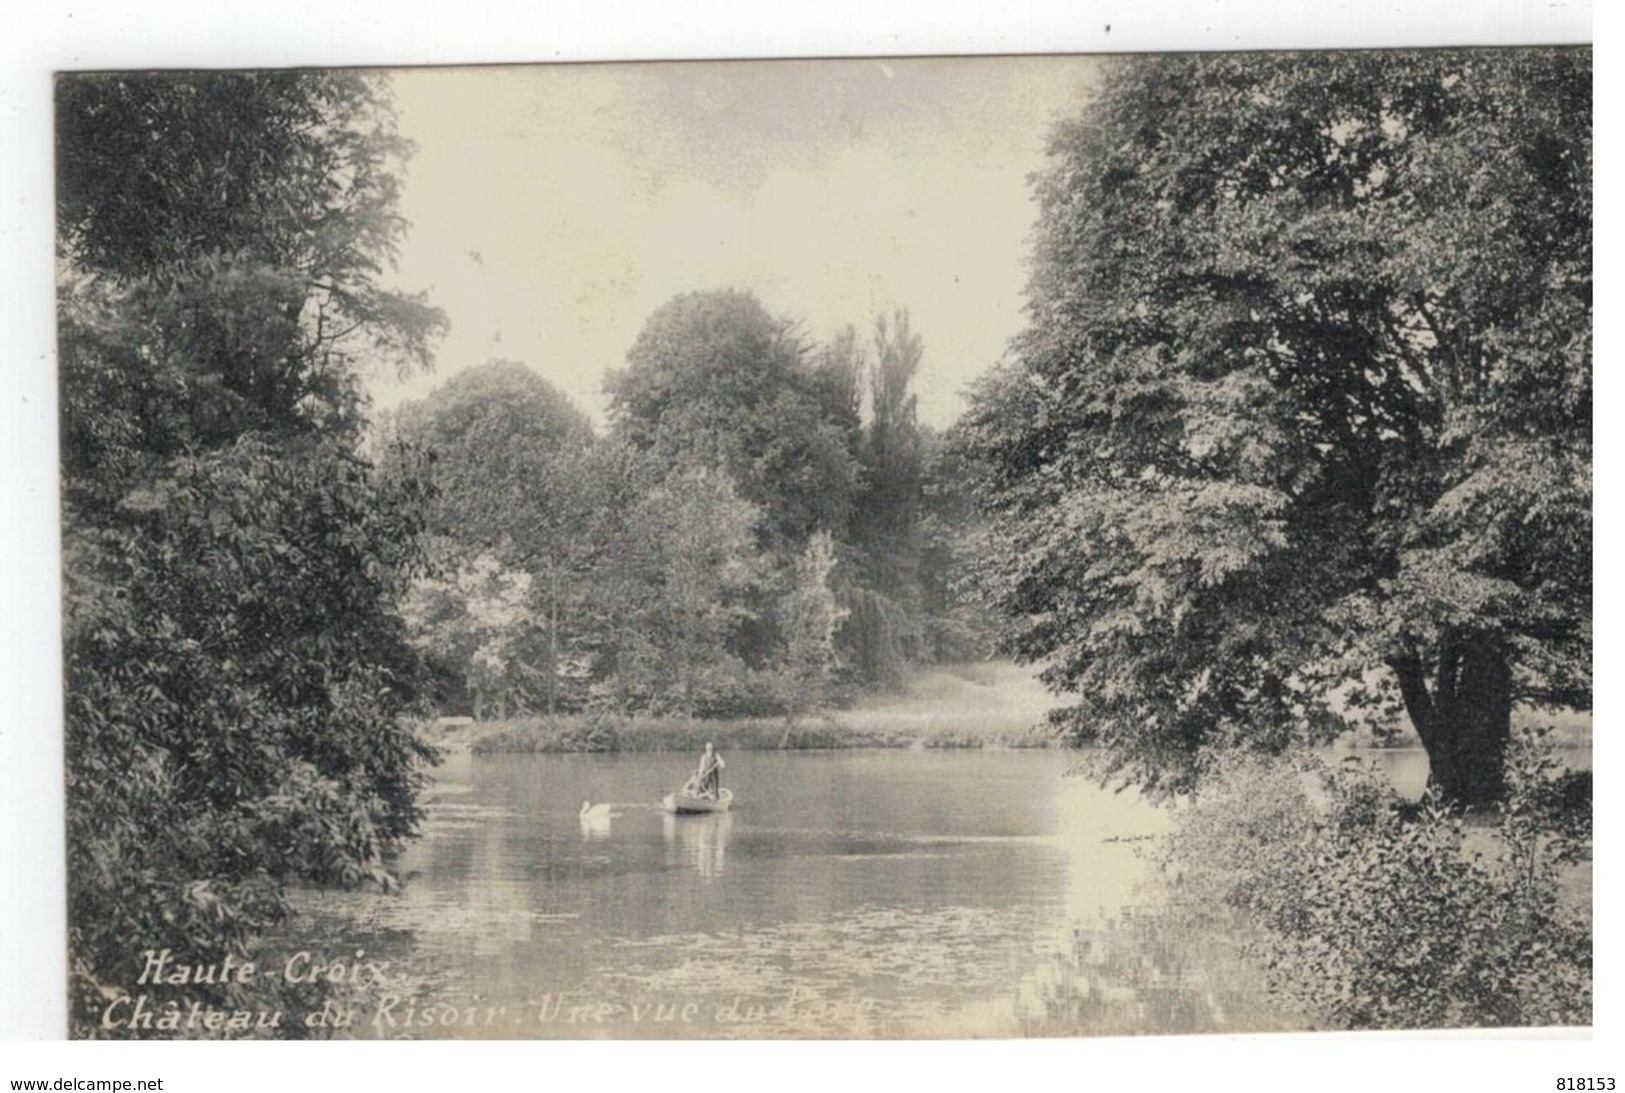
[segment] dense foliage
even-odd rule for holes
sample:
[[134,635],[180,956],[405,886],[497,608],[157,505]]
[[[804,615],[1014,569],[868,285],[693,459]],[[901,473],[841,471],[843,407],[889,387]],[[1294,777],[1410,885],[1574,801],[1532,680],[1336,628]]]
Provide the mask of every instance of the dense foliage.
[[973,516],[956,468],[938,474],[932,458],[941,448],[916,422],[911,385],[925,350],[904,313],[877,322],[871,353],[849,326],[825,345],[812,345],[747,292],[681,294],[652,314],[627,356],[627,367],[609,376],[612,428],[601,438],[559,392],[524,365],[498,360],[466,371],[425,400],[392,415],[376,442],[394,443],[403,476],[417,476],[423,456],[436,489],[427,516],[441,570],[415,584],[410,606],[415,641],[439,670],[441,708],[483,717],[584,710],[663,716],[799,715],[862,687],[896,682],[905,664],[984,653],[976,615],[959,590]]
[[[249,942],[284,917],[286,885],[384,880],[382,861],[415,828],[421,763],[427,756],[400,716],[414,704],[417,662],[394,606],[417,568],[423,489],[409,476],[383,487],[355,448],[362,410],[356,379],[364,364],[422,365],[441,317],[417,299],[384,290],[377,279],[401,232],[392,166],[402,152],[380,84],[352,73],[64,77],[58,88],[59,331],[63,451],[69,915],[74,1033],[124,1035],[100,1022],[110,1001],[145,990],[156,1007],[177,994],[136,986],[144,951],[170,949],[188,965],[249,957]],[[179,993],[205,1004],[275,1008],[297,991],[260,982],[190,986]],[[273,1034],[299,1035],[296,1018]]]
[[651,315],[627,355],[627,368],[611,373],[606,383],[616,435],[665,462],[714,466],[728,473],[743,498],[764,511],[759,537],[765,547],[804,543],[813,530],[845,527],[858,474],[845,434],[851,412],[850,379],[814,366],[793,325],[770,315],[754,296],[739,291],[679,295]]
[[[756,538],[761,512],[741,499],[727,474],[694,454],[673,460],[595,436],[586,418],[547,382],[520,364],[498,360],[466,371],[423,402],[407,406],[389,422],[382,435],[397,445],[390,468],[408,477],[425,472],[436,490],[427,512],[438,571],[415,582],[408,606],[415,641],[439,672],[438,702],[445,710],[468,710],[477,718],[598,708],[620,712],[720,714],[767,702],[766,682],[754,687],[739,652],[740,628],[756,617],[765,564]],[[429,458],[424,472],[412,457]]]
[[1011,647],[1079,701],[1061,720],[1071,737],[1106,744],[1118,772],[1151,785],[1186,785],[1199,747],[1219,740],[1272,750],[1383,702],[1401,701],[1429,754],[1434,781],[1450,800],[1482,804],[1496,798],[1514,703],[1589,707],[1591,630],[1591,57],[1588,49],[1133,58],[1116,62],[1088,108],[1056,129],[1037,191],[1041,210],[1026,332],[1017,340],[1015,364],[985,381],[960,434],[981,472],[981,499],[997,521],[986,585],[1012,623]]
[[1223,907],[1237,912],[1259,932],[1251,951],[1268,972],[1270,984],[1323,1028],[1386,1028],[1590,1024],[1592,999],[1591,921],[1574,867],[1589,858],[1589,801],[1571,792],[1577,776],[1562,774],[1537,734],[1516,736],[1507,751],[1506,792],[1495,824],[1472,825],[1444,806],[1436,788],[1418,805],[1400,798],[1382,775],[1365,767],[1271,762],[1232,754],[1219,757],[1190,808],[1182,810],[1166,858],[1181,877],[1176,892],[1201,915]]
[[[409,405],[383,422],[374,443],[394,455],[385,466],[408,477],[427,475],[436,486],[426,516],[441,576],[416,589],[414,616],[421,624],[414,631],[442,681],[437,694],[440,703],[460,708],[465,701],[478,717],[492,703],[500,715],[512,704],[552,711],[581,697],[574,692],[566,653],[581,636],[592,590],[582,578],[593,565],[594,526],[604,515],[596,510],[608,491],[602,477],[615,472],[592,447],[595,438],[589,420],[562,395],[522,364],[499,360],[461,373],[426,402]],[[495,630],[474,601],[463,598],[474,571],[500,565],[509,579],[523,578],[527,590]]]

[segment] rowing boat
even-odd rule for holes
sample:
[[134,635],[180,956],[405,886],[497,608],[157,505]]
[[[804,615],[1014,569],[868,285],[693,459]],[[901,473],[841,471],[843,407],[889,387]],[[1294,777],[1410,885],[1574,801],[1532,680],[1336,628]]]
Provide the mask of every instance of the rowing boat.
[[725,788],[721,789],[715,798],[696,795],[692,793],[686,788],[670,794],[663,799],[663,807],[667,812],[677,814],[697,814],[725,812],[729,810],[733,797],[732,790]]

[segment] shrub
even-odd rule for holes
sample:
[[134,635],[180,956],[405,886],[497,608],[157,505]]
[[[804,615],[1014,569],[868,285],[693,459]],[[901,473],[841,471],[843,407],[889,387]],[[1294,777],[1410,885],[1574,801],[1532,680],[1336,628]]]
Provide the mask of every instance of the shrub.
[[1334,768],[1308,757],[1288,765],[1247,757],[1210,758],[1205,784],[1179,818],[1164,861],[1181,872],[1176,887],[1188,900],[1220,900],[1258,928],[1254,951],[1273,989],[1331,1028],[1369,1028],[1589,1024],[1592,989],[1589,911],[1565,904],[1565,871],[1588,855],[1589,807],[1565,808],[1564,779],[1536,733],[1517,738],[1507,757],[1507,795],[1494,820],[1469,822],[1430,792],[1419,804],[1404,800],[1371,769],[1348,761]]

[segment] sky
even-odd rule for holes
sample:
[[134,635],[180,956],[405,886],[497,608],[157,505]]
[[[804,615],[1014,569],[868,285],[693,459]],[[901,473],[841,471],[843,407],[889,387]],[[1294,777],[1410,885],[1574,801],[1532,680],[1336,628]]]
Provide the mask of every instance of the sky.
[[401,133],[418,146],[404,171],[401,210],[411,224],[392,282],[410,291],[425,291],[452,321],[431,375],[372,377],[368,386],[380,409],[421,397],[459,371],[497,357],[521,361],[549,380],[599,423],[605,422],[604,372],[620,366],[648,315],[679,292],[733,288],[753,291],[773,314],[797,320],[807,338],[823,342],[848,323],[868,333],[877,314],[905,307],[926,348],[917,384],[921,420],[942,427],[959,415],[964,387],[997,361],[1020,328],[1034,208],[1028,176],[1043,165],[1043,146],[1054,118],[1078,111],[1098,78],[1097,58],[1055,57],[620,64],[401,69],[391,74]]

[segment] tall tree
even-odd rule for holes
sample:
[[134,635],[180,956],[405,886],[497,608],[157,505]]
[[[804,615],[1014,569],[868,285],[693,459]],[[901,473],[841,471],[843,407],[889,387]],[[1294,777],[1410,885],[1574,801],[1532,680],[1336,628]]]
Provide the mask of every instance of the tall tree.
[[771,316],[754,296],[739,291],[682,294],[651,315],[627,356],[627,368],[611,374],[607,382],[615,433],[638,448],[655,452],[669,462],[713,467],[727,473],[744,499],[764,509],[758,532],[762,545],[789,560],[816,530],[845,531],[856,474],[845,438],[850,395],[838,372],[813,359],[791,323]]
[[1074,737],[1108,743],[1121,769],[1148,782],[1179,784],[1199,746],[1224,740],[1278,748],[1376,667],[1400,694],[1444,793],[1469,804],[1494,798],[1514,702],[1589,705],[1591,584],[1591,52],[1579,49],[1142,58],[1117,62],[1082,116],[1057,127],[1037,189],[1041,212],[1026,331],[1013,366],[983,383],[962,437],[984,469],[980,495],[998,521],[991,589],[1017,626],[1012,646],[1080,700],[1063,718]]
[[585,572],[591,560],[591,541],[587,533],[599,501],[592,465],[593,428],[584,414],[546,381],[521,363],[497,360],[464,372],[423,401],[402,408],[393,425],[399,439],[432,454],[435,497],[428,514],[429,527],[454,548],[454,569],[489,551],[504,564],[532,574],[538,624],[545,630],[546,663],[540,671],[545,708],[551,715],[558,706],[561,666],[586,589]]
[[842,634],[852,667],[866,684],[897,682],[906,664],[922,655],[926,625],[923,617],[919,567],[921,546],[920,523],[923,486],[923,444],[917,421],[917,397],[912,388],[924,353],[923,340],[912,330],[907,310],[898,310],[889,320],[884,314],[875,317],[871,355],[862,358],[866,417],[857,446],[861,480],[854,507],[851,536],[853,573],[843,586],[849,607]]
[[467,557],[458,551],[453,566],[442,565],[441,572],[414,580],[402,610],[414,644],[441,663],[453,665],[462,677],[470,699],[471,713],[476,720],[485,718],[494,699],[498,718],[508,716],[511,700],[524,691],[530,661],[528,645],[536,626],[535,614],[530,608],[532,577],[527,571],[509,569],[488,552]]
[[379,79],[352,73],[279,72],[63,77],[57,87],[57,203],[65,471],[76,505],[90,504],[94,487],[107,486],[100,500],[116,499],[122,476],[147,474],[153,461],[194,447],[224,445],[247,433],[353,435],[361,421],[357,376],[363,366],[424,367],[444,318],[420,298],[382,287],[378,276],[404,233],[393,167],[410,149],[395,133],[386,87]]
[[859,501],[858,535],[884,560],[887,583],[900,590],[916,580],[917,535],[922,491],[923,449],[917,418],[917,396],[912,388],[925,352],[922,338],[912,330],[907,310],[899,310],[889,321],[884,315],[876,317],[873,341],[874,355],[868,386],[870,414],[863,445],[864,488]]
[[988,544],[989,520],[978,508],[973,488],[978,469],[966,463],[964,451],[948,437],[927,428],[921,430],[923,461],[919,530],[919,587],[925,627],[925,655],[938,663],[984,659],[996,650],[999,617],[982,602],[976,572],[993,552]]
[[641,705],[656,712],[674,712],[686,717],[718,713],[710,697],[734,690],[745,669],[731,638],[754,611],[751,594],[761,577],[762,561],[753,541],[760,510],[741,500],[723,472],[702,467],[674,471],[643,494],[625,516],[617,544],[623,559],[631,566],[634,609],[627,623],[620,660],[621,685],[639,694]]
[[[399,716],[413,706],[416,664],[395,604],[417,567],[422,484],[410,478],[382,487],[355,449],[362,409],[357,370],[371,362],[423,365],[441,316],[418,299],[383,289],[378,276],[402,233],[393,170],[405,148],[395,135],[382,83],[350,72],[65,77],[58,84],[59,339],[63,450],[70,970],[75,1033],[108,1035],[97,1018],[135,985],[142,948],[171,949],[202,965],[245,953],[250,939],[286,914],[283,885],[292,878],[343,884],[378,875],[382,858],[415,829],[422,748]],[[243,1003],[251,990],[297,990],[264,984],[188,987],[199,1002]]]
[[838,603],[829,579],[838,561],[833,540],[827,532],[817,532],[794,565],[792,586],[782,605],[785,646],[780,676],[786,720],[785,742],[798,714],[825,701],[837,660],[836,633],[845,613]]

